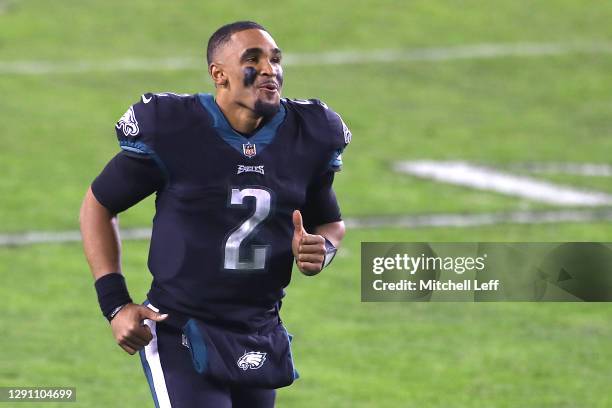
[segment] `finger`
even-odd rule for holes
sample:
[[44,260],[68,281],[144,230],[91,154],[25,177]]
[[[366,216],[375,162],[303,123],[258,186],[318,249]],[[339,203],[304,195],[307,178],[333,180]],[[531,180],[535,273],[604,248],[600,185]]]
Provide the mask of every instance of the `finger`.
[[323,262],[324,260],[324,255],[320,254],[300,253],[298,260],[304,262],[319,263],[319,264]]
[[142,346],[146,345],[151,341],[152,337],[149,331],[143,327],[138,327],[140,328],[135,328],[128,331],[124,335],[120,337],[120,342],[128,341],[135,345]]
[[136,350],[126,345],[120,344],[119,345],[120,347],[128,353],[132,355],[136,353]]
[[144,341],[140,340],[136,337],[130,336],[126,337],[125,337],[121,340],[121,344],[123,344],[132,348],[135,350],[139,350],[145,346],[147,345]]
[[146,332],[142,332],[137,329],[131,329],[133,330],[126,331],[125,334],[119,337],[118,340],[119,343],[123,343],[124,341],[128,341],[136,345],[146,345],[151,340],[147,339]]
[[325,239],[320,235],[309,234],[305,234],[302,239],[302,244],[320,244],[324,245],[325,243]]
[[148,345],[148,343],[143,341],[138,338],[134,337],[131,337],[131,338],[124,340],[123,344],[124,344],[137,351]]
[[132,336],[139,339],[140,341],[144,342],[144,345],[148,344],[152,339],[152,335],[150,330],[148,326],[146,325],[142,325],[137,329],[133,330],[130,334]]
[[315,263],[298,261],[298,266],[302,272],[308,274],[312,274],[316,273],[320,271],[322,266],[322,263]]
[[165,320],[168,316],[168,314],[162,314],[158,313],[147,307],[143,306],[139,306],[139,308],[140,316],[144,319],[149,319],[158,322]]
[[140,346],[135,343],[125,336],[124,338],[117,342],[121,348],[128,352],[128,353],[133,354],[143,347],[141,346]]
[[309,245],[300,245],[299,248],[298,253],[301,254],[323,254],[325,253],[325,249],[324,245],[318,244],[313,244]]
[[303,221],[301,213],[299,210],[294,210],[292,217],[293,222],[294,226],[294,233],[299,234],[304,234],[305,232],[304,228],[303,227]]

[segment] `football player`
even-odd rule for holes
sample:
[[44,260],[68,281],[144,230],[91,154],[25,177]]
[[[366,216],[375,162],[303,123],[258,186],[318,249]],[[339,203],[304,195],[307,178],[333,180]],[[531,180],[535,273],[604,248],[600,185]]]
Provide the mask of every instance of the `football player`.
[[[94,180],[83,201],[80,216],[84,250],[94,277],[100,308],[109,321],[118,345],[131,355],[138,351],[157,407],[273,407],[276,388],[290,384],[296,377],[289,346],[290,339],[278,317],[285,286],[289,285],[293,263],[305,275],[316,275],[330,263],[345,233],[332,183],[342,165],[341,154],[352,135],[338,114],[318,100],[294,100],[280,98],[283,84],[282,53],[270,34],[258,23],[243,21],[222,26],[209,39],[207,51],[208,70],[216,89],[215,94],[145,93],[116,123],[116,132],[121,150]],[[132,302],[121,271],[117,215],[155,192],[156,198],[148,264],[153,280],[144,305]]]

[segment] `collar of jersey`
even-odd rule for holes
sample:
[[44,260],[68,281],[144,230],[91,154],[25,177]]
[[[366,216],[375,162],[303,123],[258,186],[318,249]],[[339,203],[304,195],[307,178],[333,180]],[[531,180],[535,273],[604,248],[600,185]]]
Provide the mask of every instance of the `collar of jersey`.
[[279,110],[271,120],[251,137],[247,138],[234,130],[230,125],[215,101],[213,95],[201,93],[198,96],[199,101],[209,114],[213,121],[213,126],[217,131],[221,138],[240,153],[243,154],[243,145],[248,143],[256,145],[257,153],[261,153],[266,146],[270,144],[276,135],[278,128],[285,118],[286,110],[282,102],[281,102]]

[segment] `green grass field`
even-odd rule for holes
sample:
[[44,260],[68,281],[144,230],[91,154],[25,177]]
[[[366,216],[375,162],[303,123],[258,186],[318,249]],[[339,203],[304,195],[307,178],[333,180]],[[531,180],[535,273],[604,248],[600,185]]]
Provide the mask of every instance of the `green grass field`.
[[[55,63],[68,67],[134,59],[202,57],[205,40],[220,24],[239,19],[256,19],[269,29],[286,54],[348,50],[363,53],[364,62],[330,65],[292,65],[285,67],[285,97],[318,97],[342,114],[355,136],[344,157],[345,167],[334,183],[345,217],[442,213],[473,213],[557,208],[547,204],[418,179],[392,171],[392,162],[411,159],[464,160],[503,168],[525,162],[611,163],[612,52],[595,52],[432,61],[367,63],[370,50],[524,43],[612,43],[612,4],[571,1],[416,1],[348,2],[299,1],[274,4],[134,1],[128,2],[0,0],[0,232],[76,230],[81,198],[92,179],[117,149],[113,124],[144,91],[212,92],[205,70],[148,71],[94,70],[33,75],[4,71],[8,63]],[[612,241],[609,221],[538,225],[499,225],[483,227],[349,230],[343,251],[330,269],[314,279],[295,275],[283,307],[285,323],[295,336],[294,352],[302,379],[278,393],[279,407],[611,407],[609,392],[612,324],[609,304],[531,303],[360,303],[360,248],[361,241]],[[100,316],[90,275],[79,244],[70,243],[0,248],[0,297],[4,306],[0,344],[0,386],[77,386],[78,403],[46,406],[125,407],[154,406],[138,358],[125,354],[115,345],[106,321]],[[146,268],[147,242],[124,242],[124,270],[134,299],[143,299],[150,281]],[[573,186],[612,192],[611,178],[551,175],[538,177]],[[122,227],[148,227],[154,211],[151,198],[120,216]]]

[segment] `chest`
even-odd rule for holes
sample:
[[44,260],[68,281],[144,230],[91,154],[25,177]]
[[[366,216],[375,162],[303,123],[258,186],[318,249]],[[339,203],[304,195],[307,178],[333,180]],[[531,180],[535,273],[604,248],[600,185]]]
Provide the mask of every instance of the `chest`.
[[226,207],[236,200],[236,190],[266,191],[276,207],[285,208],[299,208],[304,204],[307,187],[329,160],[326,154],[312,142],[307,129],[290,120],[286,120],[280,127],[272,139],[266,144],[246,140],[234,142],[223,139],[216,130],[205,123],[195,121],[162,137],[166,145],[159,150],[163,153],[162,162],[167,166],[170,180],[167,192],[178,200],[185,203],[197,206],[198,210]]

